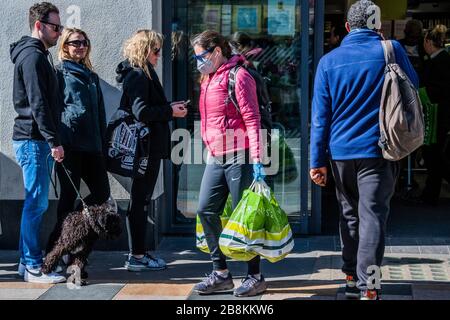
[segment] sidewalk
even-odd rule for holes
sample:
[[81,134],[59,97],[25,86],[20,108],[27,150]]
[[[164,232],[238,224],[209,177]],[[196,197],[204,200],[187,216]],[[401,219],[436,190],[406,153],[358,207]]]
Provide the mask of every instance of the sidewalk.
[[[0,300],[8,299],[47,300],[153,300],[157,299],[186,300],[237,300],[231,293],[208,296],[200,296],[192,292],[193,285],[212,269],[207,255],[198,251],[195,247],[194,238],[165,238],[156,253],[168,262],[168,270],[142,273],[130,273],[123,268],[126,252],[93,252],[90,257],[88,269],[90,284],[78,290],[68,289],[67,284],[51,285],[30,284],[25,282],[17,276],[18,251],[0,251]],[[264,295],[248,299],[255,300],[344,300],[342,275],[340,269],[341,265],[339,237],[320,236],[314,237],[296,238],[295,251],[282,261],[274,264],[264,260],[262,269],[270,288]],[[431,239],[417,238],[388,238],[384,263],[382,270],[383,278],[382,300],[450,300],[450,238]],[[245,263],[231,261],[228,266],[235,279],[235,285],[238,286],[246,271]]]

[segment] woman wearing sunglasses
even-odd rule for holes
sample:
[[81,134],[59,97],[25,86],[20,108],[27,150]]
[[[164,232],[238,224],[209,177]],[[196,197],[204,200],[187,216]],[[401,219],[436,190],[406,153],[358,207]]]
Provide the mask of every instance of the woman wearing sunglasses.
[[[264,178],[264,171],[261,164],[260,117],[255,81],[245,68],[241,68],[237,71],[235,81],[236,98],[239,105],[239,112],[228,97],[228,80],[230,72],[236,65],[246,63],[243,55],[232,55],[232,51],[226,39],[216,31],[206,31],[196,36],[191,41],[194,50],[198,70],[202,75],[199,106],[201,117],[202,138],[209,152],[209,159],[201,182],[199,203],[197,213],[202,224],[213,264],[213,271],[206,279],[195,286],[194,290],[200,294],[209,294],[234,288],[234,284],[231,274],[228,270],[226,259],[219,246],[219,238],[222,231],[220,215],[223,211],[229,194],[231,194],[233,209],[237,206],[245,189],[249,187],[253,179],[259,180]],[[260,271],[260,257],[258,256],[248,262],[248,272],[240,287],[234,290],[234,295],[238,297],[254,296],[263,293],[267,287],[265,280]]]
[[103,153],[104,139],[106,127],[106,122],[104,102],[98,75],[94,72],[90,59],[91,47],[90,40],[84,31],[73,28],[67,28],[62,32],[58,53],[58,57],[61,63],[57,68],[57,72],[60,90],[63,100],[60,128],[59,129],[65,153],[64,167],[58,163],[56,170],[61,186],[61,192],[57,210],[57,223],[50,237],[47,247],[47,253],[51,250],[59,236],[62,224],[68,213],[73,212],[77,197],[77,193],[68,177],[69,173],[77,189],[80,190],[80,179],[84,181],[89,188],[90,194],[86,199],[87,205],[100,205],[107,201],[110,195],[110,188]]
[[127,216],[127,222],[131,248],[125,266],[127,270],[137,272],[151,270],[160,270],[166,267],[164,260],[154,257],[147,252],[145,235],[148,223],[146,213],[144,209],[154,190],[161,164],[161,159],[168,159],[170,155],[170,137],[169,122],[175,118],[184,118],[187,114],[187,109],[183,103],[168,103],[164,91],[154,68],[158,62],[163,42],[163,35],[151,30],[139,30],[125,43],[123,52],[125,59],[117,68],[117,81],[122,84],[123,93],[120,105],[121,109],[130,110],[138,121],[146,123],[150,129],[150,137],[149,150],[144,153],[149,154],[149,158],[144,178],[135,177],[132,181],[131,194],[131,200]]

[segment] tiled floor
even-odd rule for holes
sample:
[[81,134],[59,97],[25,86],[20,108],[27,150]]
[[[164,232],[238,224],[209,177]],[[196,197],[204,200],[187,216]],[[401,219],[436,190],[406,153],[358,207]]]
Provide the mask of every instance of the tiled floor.
[[[209,272],[211,267],[208,256],[195,249],[193,238],[166,238],[156,253],[168,262],[168,269],[163,271],[135,273],[128,272],[123,268],[126,252],[95,252],[91,255],[88,269],[90,276],[90,285],[77,289],[71,288],[67,284],[45,285],[24,283],[17,275],[17,252],[7,251],[0,251],[0,299],[63,300],[223,300],[232,300],[236,299],[231,292],[209,296],[201,296],[192,292],[193,285]],[[338,238],[334,237],[306,237],[296,239],[295,249],[286,259],[274,264],[267,261],[262,261],[262,269],[270,287],[264,295],[249,299],[254,300],[340,300],[345,299],[342,282],[341,261]],[[448,239],[428,239],[388,239],[384,263],[382,268],[383,280],[383,300],[450,300],[450,259]],[[235,279],[235,286],[238,286],[246,271],[245,263],[230,260],[229,267]]]

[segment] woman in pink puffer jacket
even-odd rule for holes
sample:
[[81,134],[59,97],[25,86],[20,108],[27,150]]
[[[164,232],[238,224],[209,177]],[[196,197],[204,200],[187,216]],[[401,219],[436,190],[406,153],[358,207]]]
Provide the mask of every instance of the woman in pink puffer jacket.
[[[197,211],[204,230],[206,240],[210,251],[213,264],[213,272],[206,279],[195,286],[194,291],[203,294],[210,294],[215,292],[234,289],[234,285],[231,274],[227,268],[226,258],[221,251],[219,245],[219,239],[222,229],[220,216],[223,211],[229,194],[231,194],[233,210],[237,205],[245,189],[249,187],[254,179],[259,180],[264,178],[264,171],[260,162],[261,157],[260,116],[255,82],[252,77],[244,68],[240,68],[236,75],[235,93],[239,106],[239,112],[228,97],[228,81],[230,71],[238,64],[245,63],[245,58],[240,55],[232,55],[230,46],[224,37],[214,31],[206,31],[193,38],[192,42],[198,69],[202,74],[201,91],[199,105],[201,117],[201,130],[202,138],[208,150],[209,157],[200,188],[199,206]],[[243,281],[241,286],[234,291],[234,295],[239,297],[252,296],[263,293],[268,286],[260,272],[260,258],[258,256],[248,262],[248,275]]]

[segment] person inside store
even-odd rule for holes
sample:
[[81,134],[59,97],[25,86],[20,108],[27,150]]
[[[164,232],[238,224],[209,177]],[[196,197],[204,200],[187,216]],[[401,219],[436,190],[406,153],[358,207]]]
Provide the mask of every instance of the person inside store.
[[327,53],[340,46],[342,41],[344,38],[348,33],[348,32],[345,27],[344,23],[340,24],[331,26],[330,36],[328,40],[328,44],[325,48],[325,53]]
[[[419,78],[419,82],[420,86],[423,86],[423,71],[426,54],[423,44],[423,39],[424,35],[422,22],[420,20],[412,19],[406,23],[404,31],[404,38],[399,40],[399,42],[405,50],[409,59],[415,70]],[[402,173],[399,177],[396,188],[396,192],[400,195],[400,197],[408,202],[413,199],[412,203],[416,203],[414,199],[420,191],[420,187],[418,181],[414,177],[412,172],[405,171],[414,169],[408,166],[408,160],[412,161],[409,163],[422,163],[421,149],[420,149],[411,154],[410,158],[403,159],[400,163]]]
[[421,86],[423,79],[423,70],[426,53],[423,44],[424,38],[423,29],[423,25],[420,20],[412,19],[407,22],[405,27],[404,34],[404,38],[399,40],[399,42],[404,48],[407,53],[409,59],[419,77],[419,81]]
[[423,83],[430,101],[438,105],[438,111],[436,131],[437,142],[431,145],[423,146],[423,155],[428,173],[426,184],[419,201],[431,205],[438,205],[443,178],[450,184],[450,159],[447,148],[448,148],[450,125],[450,55],[445,49],[446,35],[448,30],[446,26],[442,25],[439,25],[427,31],[423,42],[425,51],[429,58],[424,62],[424,74]]

